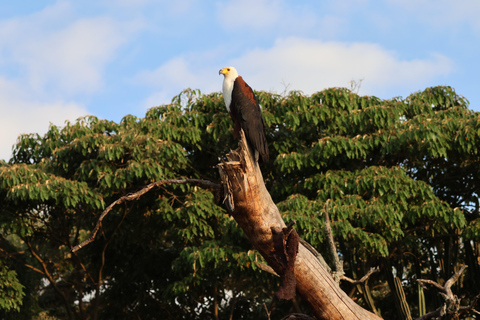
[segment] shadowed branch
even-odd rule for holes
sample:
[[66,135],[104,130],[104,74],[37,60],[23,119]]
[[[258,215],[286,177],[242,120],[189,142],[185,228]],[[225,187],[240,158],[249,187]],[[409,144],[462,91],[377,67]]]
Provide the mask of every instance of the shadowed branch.
[[221,184],[212,182],[207,180],[195,179],[168,179],[155,182],[148,185],[136,192],[123,196],[112,203],[104,210],[100,216],[94,229],[91,236],[86,240],[72,248],[72,252],[76,252],[88,244],[93,242],[102,224],[102,222],[105,217],[115,206],[127,201],[135,200],[139,198],[146,193],[152,189],[166,184],[188,184],[200,187],[204,189],[213,189],[217,191],[217,192],[221,192],[222,188]]

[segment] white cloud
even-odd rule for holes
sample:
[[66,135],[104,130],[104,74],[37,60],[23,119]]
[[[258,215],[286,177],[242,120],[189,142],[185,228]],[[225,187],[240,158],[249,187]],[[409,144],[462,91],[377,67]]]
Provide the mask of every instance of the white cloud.
[[363,79],[362,92],[367,94],[380,95],[397,90],[405,90],[416,91],[433,79],[450,74],[454,68],[453,62],[448,58],[436,53],[425,59],[407,60],[399,58],[396,53],[385,49],[376,44],[364,43],[325,42],[313,40],[294,38],[277,40],[273,48],[253,50],[236,59],[230,61],[256,90],[275,90],[282,93],[284,87],[284,83],[288,85],[290,90],[301,90],[308,94],[330,87],[347,87],[349,81]]
[[39,92],[52,87],[67,94],[90,93],[100,90],[103,85],[103,73],[106,65],[114,56],[116,51],[140,25],[134,22],[121,23],[107,17],[100,17],[77,19],[73,19],[71,6],[64,2],[60,2],[53,6],[32,15],[9,20],[0,23],[0,34],[2,38],[0,42],[0,49],[3,53],[3,57],[8,63],[18,66],[20,76],[24,77],[30,87]]
[[77,17],[77,13],[71,2],[59,1],[53,5],[33,14],[0,21],[0,110],[3,115],[0,119],[0,158],[6,159],[10,157],[11,148],[19,134],[36,132],[42,134],[47,131],[50,122],[61,126],[66,119],[73,120],[88,113],[82,103],[74,101],[76,96],[82,96],[82,100],[88,100],[89,95],[102,91],[106,67],[115,57],[120,47],[129,40],[134,33],[143,27],[141,20],[133,20],[119,21],[109,16]]
[[178,57],[170,60],[153,71],[144,71],[135,76],[135,82],[151,86],[158,87],[170,85],[171,86],[188,86],[189,84],[198,83],[200,79],[199,75],[195,75],[192,71],[193,69],[185,57]]
[[166,62],[154,70],[141,72],[133,78],[133,82],[138,85],[145,85],[154,88],[154,92],[147,97],[142,104],[145,109],[162,104],[170,102],[172,98],[186,88],[199,89],[205,93],[220,91],[223,78],[219,77],[218,72],[222,66],[208,66],[208,64],[202,64],[202,58],[206,54],[199,54],[197,55],[190,55],[174,58]]
[[5,116],[0,117],[0,155],[0,159],[9,160],[12,155],[12,147],[20,134],[31,133],[45,133],[48,129],[50,123],[61,126],[64,124],[65,120],[73,121],[80,117],[88,114],[85,108],[73,102],[55,101],[43,102],[25,99],[22,94],[23,91],[18,83],[13,82],[0,78],[0,113]]
[[137,75],[133,81],[138,85],[147,85],[155,89],[144,102],[144,108],[170,102],[171,98],[185,88],[198,88],[205,93],[221,91],[222,78],[218,76],[218,69],[228,65],[235,66],[244,79],[255,89],[282,93],[288,86],[288,90],[300,90],[309,94],[331,87],[349,87],[349,81],[363,79],[360,93],[379,96],[385,98],[408,94],[430,85],[432,81],[443,78],[454,71],[454,64],[450,59],[439,54],[433,54],[426,58],[409,60],[400,58],[396,52],[388,50],[377,44],[365,43],[326,42],[316,40],[297,38],[278,39],[271,48],[247,51],[238,58],[231,59],[224,65],[214,65],[215,59],[204,59],[206,54],[187,55],[172,59],[153,71],[145,71]]

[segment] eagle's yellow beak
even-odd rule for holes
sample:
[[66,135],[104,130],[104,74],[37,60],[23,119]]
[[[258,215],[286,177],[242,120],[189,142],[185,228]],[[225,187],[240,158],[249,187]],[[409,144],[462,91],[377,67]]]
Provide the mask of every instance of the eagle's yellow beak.
[[230,68],[223,68],[219,70],[219,75],[221,74],[225,75],[226,74],[230,71]]

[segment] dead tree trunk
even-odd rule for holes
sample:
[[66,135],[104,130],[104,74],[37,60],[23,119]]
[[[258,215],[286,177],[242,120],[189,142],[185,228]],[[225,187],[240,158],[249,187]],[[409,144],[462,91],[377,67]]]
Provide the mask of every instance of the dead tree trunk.
[[[275,253],[275,235],[285,232],[286,225],[265,186],[259,165],[254,162],[249,151],[243,132],[241,132],[240,148],[235,151],[231,151],[227,156],[228,162],[224,162],[218,165],[220,173],[225,190],[227,207],[249,240],[276,272],[280,274],[285,267],[279,261]],[[338,319],[358,319],[364,320],[381,318],[357,305],[339,286],[310,250],[300,243],[294,265],[294,274],[296,282],[296,290],[310,305],[317,319],[333,320]]]

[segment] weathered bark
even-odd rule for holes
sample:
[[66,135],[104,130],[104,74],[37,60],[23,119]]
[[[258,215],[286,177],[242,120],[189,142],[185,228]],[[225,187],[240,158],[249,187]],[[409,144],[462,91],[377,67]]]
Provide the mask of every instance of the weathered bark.
[[[247,146],[243,132],[241,132],[240,148],[227,154],[228,162],[224,162],[218,165],[226,196],[225,201],[227,207],[249,240],[275,271],[280,274],[284,267],[276,260],[273,235],[283,231],[286,226],[276,206],[273,202],[270,195],[266,189],[260,169],[258,164],[254,162]],[[300,242],[294,266],[297,292],[309,303],[317,319],[360,319],[364,320],[381,318],[362,308],[352,300],[348,296],[338,285],[313,254]]]

